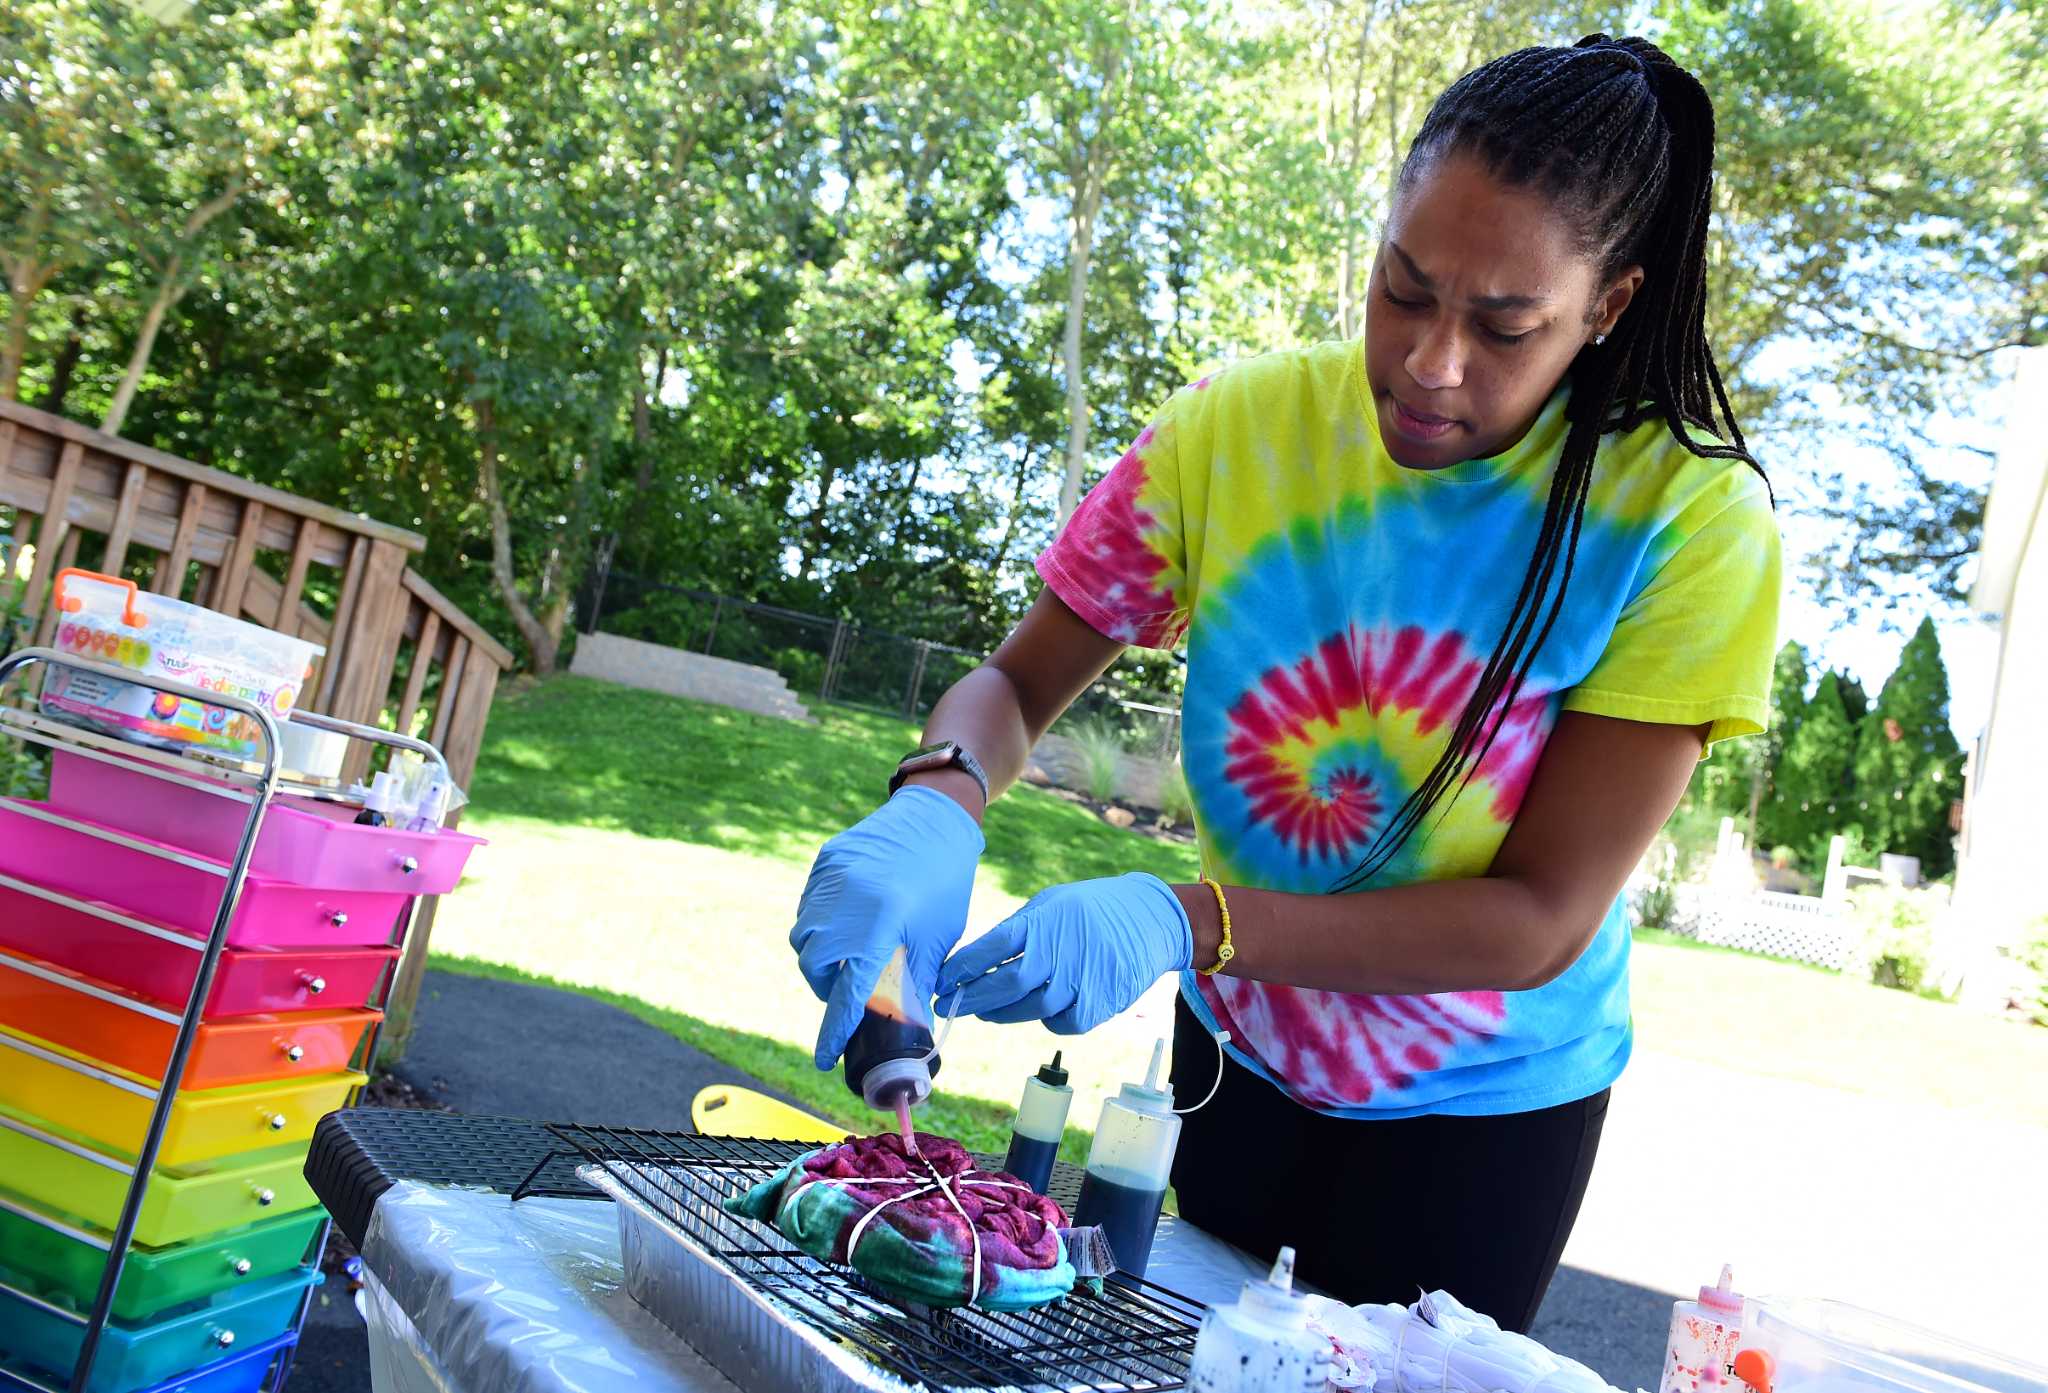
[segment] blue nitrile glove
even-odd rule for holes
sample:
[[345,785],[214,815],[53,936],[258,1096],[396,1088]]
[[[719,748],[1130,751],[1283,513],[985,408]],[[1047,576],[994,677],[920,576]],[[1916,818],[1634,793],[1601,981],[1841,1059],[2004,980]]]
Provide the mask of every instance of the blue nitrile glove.
[[971,1014],[999,1024],[1041,1019],[1055,1033],[1082,1034],[1130,1007],[1161,975],[1190,967],[1193,950],[1192,924],[1167,883],[1146,872],[1060,885],[1040,892],[1015,914],[947,960],[939,975],[939,1005],[946,1014]]
[[814,861],[790,936],[804,978],[827,1007],[813,1057],[819,1070],[830,1069],[843,1052],[886,963],[899,946],[905,947],[909,987],[927,1007],[941,962],[963,933],[978,859],[985,846],[980,827],[960,805],[945,794],[921,785],[905,785],[876,811],[826,843]]

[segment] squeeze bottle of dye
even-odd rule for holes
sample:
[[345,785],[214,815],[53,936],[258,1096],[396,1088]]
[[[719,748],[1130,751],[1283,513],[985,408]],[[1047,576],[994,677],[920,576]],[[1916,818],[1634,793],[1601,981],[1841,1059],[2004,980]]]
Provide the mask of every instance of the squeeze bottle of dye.
[[1659,1393],[1699,1393],[1735,1384],[1735,1360],[1739,1350],[1744,1313],[1743,1297],[1731,1288],[1732,1269],[1724,1264],[1717,1287],[1700,1287],[1698,1300],[1675,1302],[1668,1338]]
[[1295,1250],[1283,1246],[1267,1280],[1246,1282],[1237,1303],[1212,1308],[1203,1319],[1186,1382],[1191,1393],[1319,1393],[1327,1387],[1332,1347],[1329,1339],[1307,1329],[1310,1312],[1301,1294],[1292,1290]]
[[1073,1220],[1077,1227],[1102,1226],[1113,1250],[1119,1277],[1140,1278],[1146,1269],[1181,1127],[1181,1119],[1173,1111],[1171,1093],[1162,1087],[1160,1076],[1166,1041],[1157,1041],[1145,1084],[1125,1083],[1117,1097],[1104,1100]]
[[843,1071],[847,1086],[870,1106],[881,1110],[920,1105],[931,1095],[933,1077],[939,1070],[927,1007],[908,987],[905,949],[899,947],[886,965],[843,1055]]
[[1049,1182],[1073,1097],[1066,1070],[1061,1065],[1062,1053],[1056,1051],[1052,1061],[1026,1080],[1003,1169],[1043,1195]]

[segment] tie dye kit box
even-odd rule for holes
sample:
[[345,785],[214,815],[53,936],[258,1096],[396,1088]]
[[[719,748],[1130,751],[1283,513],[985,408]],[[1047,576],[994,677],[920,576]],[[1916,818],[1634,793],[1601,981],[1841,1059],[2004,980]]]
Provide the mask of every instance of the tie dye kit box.
[[[58,613],[54,645],[60,652],[205,690],[235,696],[265,709],[282,725],[296,705],[323,647],[177,600],[140,591],[129,581],[72,569],[59,575],[51,599]],[[228,709],[84,671],[52,666],[44,681],[40,704],[47,715],[105,729],[132,740],[174,750],[202,749],[245,760],[261,757],[260,731],[253,719]]]

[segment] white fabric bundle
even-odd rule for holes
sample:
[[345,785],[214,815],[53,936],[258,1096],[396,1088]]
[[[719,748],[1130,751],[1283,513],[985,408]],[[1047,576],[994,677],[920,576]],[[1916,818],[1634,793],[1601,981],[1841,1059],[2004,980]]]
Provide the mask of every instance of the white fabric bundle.
[[1332,1390],[1370,1390],[1374,1393],[1619,1393],[1585,1365],[1557,1355],[1529,1337],[1501,1330],[1495,1321],[1466,1307],[1444,1291],[1425,1294],[1413,1307],[1366,1305],[1353,1308],[1312,1296],[1312,1327],[1330,1337],[1338,1357],[1338,1369],[1330,1384]]

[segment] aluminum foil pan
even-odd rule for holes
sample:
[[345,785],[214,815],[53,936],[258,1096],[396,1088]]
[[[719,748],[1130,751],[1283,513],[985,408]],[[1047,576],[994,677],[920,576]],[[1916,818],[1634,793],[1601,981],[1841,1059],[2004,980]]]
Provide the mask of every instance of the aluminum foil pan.
[[[1103,1393],[1116,1389],[1180,1389],[1200,1307],[1153,1307],[1151,1318],[1173,1324],[1133,1327],[1115,1303],[1072,1298],[1021,1316],[961,1311],[930,1312],[890,1302],[890,1319],[867,1328],[859,1311],[872,1308],[833,1271],[817,1281],[792,1280],[786,1297],[757,1288],[690,1233],[717,1233],[735,1221],[694,1207],[713,1206],[715,1186],[679,1188],[659,1183],[662,1167],[616,1162],[579,1167],[578,1177],[616,1199],[627,1292],[747,1393],[908,1393],[928,1386],[916,1377],[926,1369],[935,1386],[995,1390],[1067,1388]],[[901,1348],[882,1327],[914,1322],[920,1352],[898,1372],[811,1320],[802,1308],[808,1302],[827,1326],[835,1319],[873,1330],[882,1348]],[[765,1226],[748,1225],[746,1258],[771,1270],[787,1253],[792,1279],[819,1272],[817,1262]],[[734,1193],[756,1177],[733,1171]],[[643,1168],[649,1180],[635,1185],[632,1172]]]

